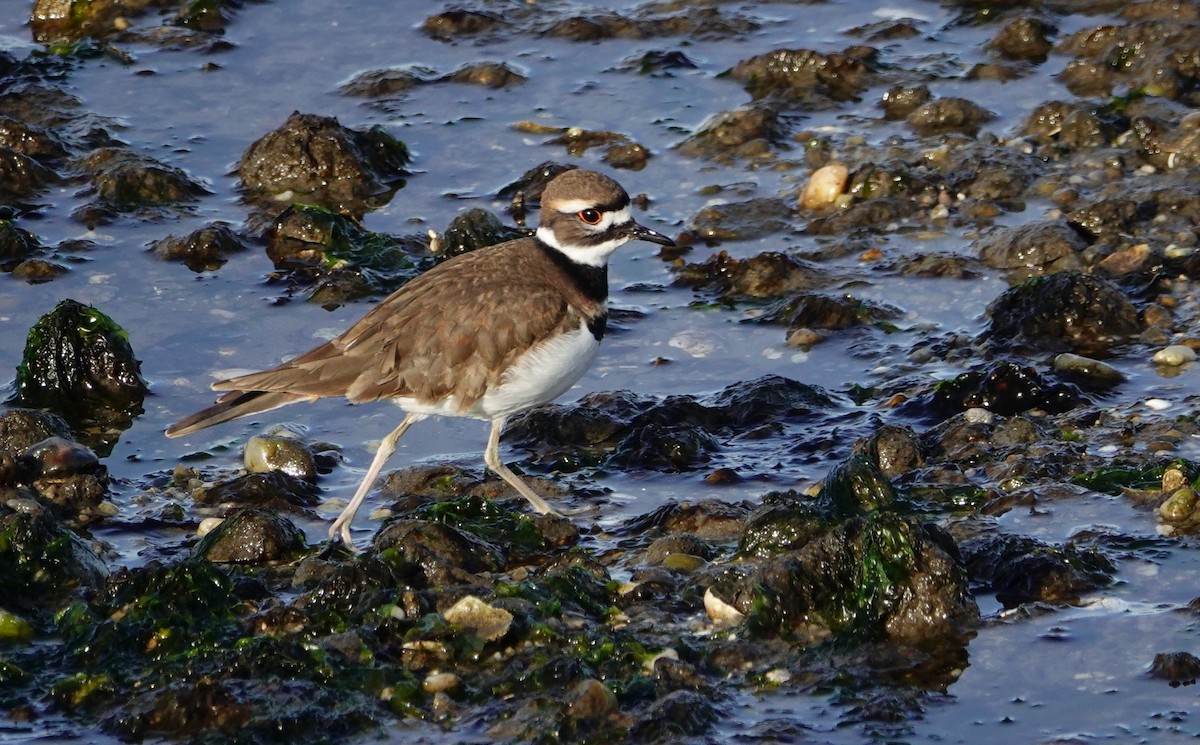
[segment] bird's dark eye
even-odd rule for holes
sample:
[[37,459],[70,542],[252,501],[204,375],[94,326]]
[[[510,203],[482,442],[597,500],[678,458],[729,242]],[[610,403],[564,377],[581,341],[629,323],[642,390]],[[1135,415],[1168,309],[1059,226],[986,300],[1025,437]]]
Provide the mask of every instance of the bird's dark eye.
[[577,213],[579,218],[584,222],[590,225],[596,225],[600,223],[602,219],[602,213],[596,209],[585,209]]

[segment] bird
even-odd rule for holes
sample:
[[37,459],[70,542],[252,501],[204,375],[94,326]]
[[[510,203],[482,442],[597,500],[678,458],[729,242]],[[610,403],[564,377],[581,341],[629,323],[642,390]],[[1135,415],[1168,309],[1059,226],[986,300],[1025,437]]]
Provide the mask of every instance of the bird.
[[672,247],[672,239],[637,223],[630,214],[631,199],[617,181],[598,171],[574,168],[554,176],[541,193],[539,223],[533,234],[456,256],[429,269],[386,297],[342,334],[271,369],[217,381],[211,387],[223,393],[214,404],[166,428],[167,437],[181,437],[230,420],[320,398],[343,397],[353,404],[389,399],[405,413],[401,423],[384,438],[356,492],[329,529],[329,539],[355,550],[349,526],[401,436],[414,424],[431,416],[467,417],[491,422],[483,462],[541,513],[560,514],[504,464],[498,451],[501,432],[510,416],[553,401],[576,383],[595,359],[608,319],[608,260],[615,250],[635,239]]

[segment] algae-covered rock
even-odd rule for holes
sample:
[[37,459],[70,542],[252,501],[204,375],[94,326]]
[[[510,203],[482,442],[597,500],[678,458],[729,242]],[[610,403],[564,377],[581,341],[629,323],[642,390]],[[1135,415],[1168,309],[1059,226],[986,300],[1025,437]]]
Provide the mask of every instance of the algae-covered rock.
[[126,332],[106,314],[95,308],[68,299],[62,301],[49,313],[38,320],[28,333],[24,354],[17,371],[15,394],[9,401],[21,405],[47,409],[60,415],[77,429],[100,428],[92,444],[105,454],[119,433],[130,426],[134,417],[142,413],[142,402],[148,390]]
[[367,230],[354,219],[319,206],[295,204],[277,216],[266,233],[268,256],[279,270],[286,272],[293,282],[304,285],[317,284],[309,296],[312,300],[326,304],[343,302],[373,294],[387,294],[433,265],[422,242]]
[[54,613],[81,588],[95,589],[101,586],[108,572],[105,563],[79,536],[62,526],[46,511],[34,508],[11,512],[0,506],[0,527],[0,593],[8,610],[15,612]]
[[739,554],[749,560],[730,565],[713,577],[712,593],[746,617],[746,626],[760,634],[779,635],[803,646],[838,637],[916,642],[970,633],[980,614],[968,588],[967,575],[953,541],[937,527],[911,515],[877,465],[858,454],[834,468],[826,478],[820,496],[812,500],[792,492],[766,497],[763,508],[750,518],[739,544]]
[[932,397],[932,407],[944,416],[971,408],[984,408],[1006,417],[1033,409],[1040,409],[1055,413],[1065,412],[1077,406],[1082,400],[1080,392],[1073,386],[1037,372],[1034,368],[1020,365],[1010,361],[1000,361],[987,370],[970,371],[936,385]]
[[303,532],[288,520],[273,510],[251,507],[241,509],[225,519],[214,529],[205,535],[195,549],[195,554],[215,563],[260,564],[289,559],[307,547]]

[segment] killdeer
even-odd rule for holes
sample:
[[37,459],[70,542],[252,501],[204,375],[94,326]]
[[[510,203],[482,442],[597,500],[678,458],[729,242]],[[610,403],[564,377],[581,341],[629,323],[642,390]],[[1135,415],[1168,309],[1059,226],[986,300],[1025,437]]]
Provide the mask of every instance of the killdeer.
[[616,181],[598,172],[576,169],[559,174],[544,188],[536,234],[455,257],[429,270],[390,295],[338,337],[272,369],[216,382],[211,388],[226,392],[211,406],[170,426],[165,433],[174,438],[229,420],[323,397],[345,396],[352,404],[389,399],[407,413],[400,424],[384,438],[356,493],[330,528],[329,537],[353,547],[349,525],[400,437],[415,423],[431,416],[460,416],[490,421],[491,428],[484,455],[485,464],[543,514],[556,511],[503,463],[499,451],[499,438],[509,416],[553,400],[577,382],[594,359],[607,322],[607,262],[613,251],[633,239],[670,246],[674,241],[633,221],[629,196]]

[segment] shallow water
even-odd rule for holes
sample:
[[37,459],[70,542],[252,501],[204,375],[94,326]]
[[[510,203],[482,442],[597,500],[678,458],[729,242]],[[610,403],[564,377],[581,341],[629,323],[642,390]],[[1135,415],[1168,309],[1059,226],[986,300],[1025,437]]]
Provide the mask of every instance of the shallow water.
[[[27,329],[62,297],[96,305],[126,328],[155,394],[105,462],[114,476],[132,482],[204,450],[220,465],[236,464],[245,438],[278,421],[303,427],[308,438],[340,444],[347,462],[322,482],[328,493],[350,492],[369,462],[371,446],[398,422],[399,412],[385,405],[353,407],[332,400],[230,424],[175,442],[161,436],[164,426],[210,402],[209,381],[232,371],[270,366],[341,330],[366,310],[360,302],[329,311],[301,301],[278,303],[281,288],[264,283],[273,266],[261,252],[236,255],[220,270],[199,275],[149,255],[148,242],[222,219],[238,224],[246,217],[229,174],[247,146],[296,111],[336,116],[348,126],[383,125],[413,149],[415,173],[387,206],[366,216],[367,227],[396,235],[444,229],[456,213],[471,207],[503,208],[487,196],[545,159],[598,165],[599,149],[577,158],[511,126],[518,121],[624,133],[655,153],[645,171],[615,173],[631,194],[646,192],[653,202],[639,220],[664,232],[677,233],[700,208],[723,197],[705,196],[702,187],[742,185],[728,199],[791,194],[808,173],[802,166],[778,169],[719,165],[684,157],[671,149],[707,118],[748,101],[740,84],[716,76],[741,59],[782,47],[839,50],[854,42],[848,28],[891,18],[913,18],[925,34],[883,47],[893,64],[944,70],[938,95],[964,95],[998,113],[985,130],[1004,136],[1040,101],[1072,97],[1051,77],[1062,65],[1053,58],[1025,78],[1008,84],[956,80],[978,60],[991,29],[947,28],[953,14],[934,2],[792,5],[748,2],[719,7],[760,20],[760,30],[732,40],[611,40],[589,45],[542,37],[446,43],[429,39],[417,26],[438,7],[423,3],[293,1],[242,6],[227,35],[234,49],[214,55],[130,45],[133,65],[98,58],[78,65],[69,85],[87,109],[111,120],[124,141],[205,181],[214,193],[171,224],[120,221],[91,233],[67,217],[82,200],[72,187],[47,194],[48,217],[29,227],[48,245],[67,238],[89,238],[101,246],[67,276],[39,286],[0,277],[0,365],[16,366]],[[1176,610],[1196,594],[1196,552],[1177,547],[1152,560],[1125,560],[1115,585],[1078,608],[1027,621],[987,625],[969,647],[971,664],[943,701],[910,724],[910,742],[1173,741],[1198,734],[1193,689],[1174,689],[1143,674],[1155,652],[1195,648],[1194,621]],[[872,277],[853,256],[821,265],[829,272],[868,277],[855,294],[905,311],[891,337],[873,329],[849,331],[806,352],[786,346],[782,328],[745,323],[746,311],[691,307],[692,292],[673,288],[667,266],[647,243],[620,250],[610,268],[613,306],[645,314],[606,340],[598,362],[566,400],[597,390],[703,394],[770,373],[841,391],[851,384],[887,381],[913,341],[931,329],[974,335],[983,328],[985,308],[1007,285],[996,275],[966,281]],[[602,529],[671,501],[698,498],[753,499],[770,489],[809,485],[845,455],[857,432],[840,448],[789,464],[769,476],[722,487],[706,486],[702,473],[607,476]],[[509,92],[456,84],[424,85],[383,106],[344,96],[336,89],[362,71],[421,64],[443,73],[482,59],[509,63],[531,79]],[[819,696],[782,691],[735,695],[713,737],[720,739],[779,716],[810,725],[817,741],[857,742],[871,736],[868,728],[839,726],[839,708]],[[1058,542],[1089,526],[1116,525],[1128,534],[1154,536],[1155,519],[1117,499],[1091,497],[1055,501],[1041,517],[1008,513],[1000,527]],[[479,467],[487,427],[479,422],[443,420],[424,422],[403,441],[390,467],[435,458]],[[805,128],[856,133],[873,142],[912,135],[903,125],[879,120],[877,89],[855,104],[811,115]],[[1193,371],[1162,379],[1150,363],[1118,362],[1131,379],[1108,404],[1120,408],[1154,396],[1178,403],[1200,390]],[[961,252],[971,237],[961,230],[921,237],[884,229],[876,240],[889,257],[929,251]],[[637,75],[628,62],[651,50],[684,52],[700,67],[665,77]],[[180,542],[185,536],[130,535],[117,528],[97,531],[131,565],[155,553],[154,540]],[[28,47],[27,4],[0,0],[0,44],[17,52]],[[829,240],[798,234],[722,244],[738,258],[773,249],[812,249]],[[155,506],[119,484],[113,499],[128,520]],[[390,742],[437,741],[440,735],[423,725],[403,725],[390,734]],[[59,734],[0,729],[0,742],[54,741]],[[1050,207],[1030,202],[1024,212],[1002,216],[1007,225],[1040,218]],[[1060,36],[1100,20],[1071,15],[1061,20]],[[1200,442],[1182,444],[1177,455],[1200,460]],[[312,541],[324,536],[324,524],[300,522]],[[958,371],[933,365],[919,372],[946,378]],[[711,466],[738,465],[739,453],[732,451]],[[688,258],[696,262],[709,254],[701,245]],[[364,511],[358,523],[361,532],[372,528]]]

